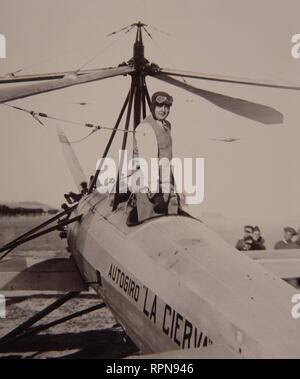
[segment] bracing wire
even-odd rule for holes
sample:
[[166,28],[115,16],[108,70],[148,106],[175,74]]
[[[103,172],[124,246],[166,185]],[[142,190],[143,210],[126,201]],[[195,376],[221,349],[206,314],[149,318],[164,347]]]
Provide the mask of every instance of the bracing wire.
[[[77,73],[80,71],[90,63],[93,61],[113,46],[129,32],[132,30],[133,26],[127,26],[125,32],[121,34],[118,38],[113,40],[112,42],[107,45],[92,57],[90,58],[85,62],[76,70],[74,71]],[[116,34],[122,31],[121,29],[120,31],[116,32],[113,33]]]
[[[5,103],[1,104],[17,110],[22,111],[29,114],[40,124],[44,126],[45,126],[41,120],[39,119],[42,118],[46,118],[52,120],[70,124],[88,127],[93,129],[89,134],[80,140],[71,142],[74,143],[78,143],[84,140],[97,131],[102,130],[115,130],[114,128],[110,127],[103,126],[97,125],[91,123],[87,123],[70,120],[60,118],[48,115],[48,114],[31,110]],[[118,129],[115,131],[119,132],[128,133],[134,133],[134,131],[130,130],[126,130]]]
[[148,24],[147,27],[149,27],[155,31],[156,31],[163,34],[169,36],[170,38],[171,34],[158,28]]
[[78,140],[74,140],[69,142],[72,144],[74,144],[79,143],[85,140],[93,134],[98,131],[102,129],[100,127],[96,127],[96,128],[92,130],[89,134]]
[[149,38],[153,39],[152,35],[150,33],[146,28],[147,27],[143,26],[143,29],[149,37]]
[[[126,27],[125,27],[115,32],[108,34],[106,37],[113,35],[115,35],[123,31],[124,31],[124,34],[123,34],[117,39],[113,41],[108,45],[99,51],[96,55],[91,58],[86,62],[79,67],[75,72],[77,72],[81,71],[84,67],[103,53],[115,44],[123,36],[130,32],[134,26],[135,25],[131,25]],[[37,62],[22,67],[17,69],[16,70],[5,74],[6,75],[10,75],[14,76],[16,74],[29,69],[45,63],[47,63],[65,55],[69,54],[71,52],[79,50],[80,49],[77,48],[59,53],[53,56]]]

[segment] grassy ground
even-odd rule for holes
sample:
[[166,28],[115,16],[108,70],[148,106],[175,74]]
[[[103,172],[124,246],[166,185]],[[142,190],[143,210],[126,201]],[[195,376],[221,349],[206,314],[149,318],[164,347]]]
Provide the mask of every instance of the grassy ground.
[[[0,358],[60,358],[64,359],[79,358],[121,358],[137,352],[135,345],[127,338],[123,330],[119,327],[108,308],[104,308],[54,327],[37,335],[29,336],[14,342],[0,346]],[[20,293],[13,292],[11,297],[6,297],[7,307],[7,319],[0,319],[0,337],[5,335],[40,310],[57,300],[56,294]],[[54,232],[18,247],[11,256],[24,256],[47,257],[51,252],[51,257],[64,255],[67,245],[65,240],[59,239],[58,232]],[[32,217],[19,216],[14,218],[6,217],[0,219],[0,246],[10,241],[46,220],[46,216]],[[78,311],[100,303],[102,301],[97,296],[89,293],[81,295],[77,298],[71,300],[39,322],[44,324]]]
[[[17,217],[4,217],[0,218],[0,246],[16,238],[27,231],[35,227],[41,223],[46,221],[50,216],[19,216]],[[57,232],[56,231],[40,237],[36,240],[30,241],[16,249],[16,251],[20,250],[25,251],[34,250],[45,251],[49,251],[61,250],[65,249],[66,245],[65,240],[61,240]]]
[[[137,352],[135,345],[129,340],[121,327],[117,325],[111,313],[107,308],[103,308],[94,312],[56,326],[37,335],[24,337],[18,340],[0,346],[0,359],[11,358],[59,358],[63,359],[82,358],[121,358]],[[56,296],[52,295],[31,295],[31,296],[7,298],[7,319],[0,319],[0,336],[4,335],[18,325],[19,325],[38,311],[42,309],[56,300]],[[77,311],[98,304],[102,301],[97,297],[92,295],[82,295],[79,297],[71,300],[36,324],[44,324],[65,316]]]

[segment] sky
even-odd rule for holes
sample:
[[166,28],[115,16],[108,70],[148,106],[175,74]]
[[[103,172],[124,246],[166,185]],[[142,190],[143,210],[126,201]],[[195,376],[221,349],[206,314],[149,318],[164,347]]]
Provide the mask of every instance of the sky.
[[[149,27],[153,40],[144,36],[145,54],[149,61],[157,63],[162,67],[189,70],[204,73],[280,82],[300,85],[300,61],[291,57],[291,36],[300,32],[299,17],[300,1],[256,0],[166,0],[162,1],[150,0],[88,0],[84,2],[76,0],[0,0],[0,33],[5,35],[7,44],[7,59],[0,59],[0,75],[22,69],[22,74],[76,70],[98,53],[100,54],[84,68],[94,68],[114,66],[131,58],[134,32],[106,38],[107,34],[139,20],[165,31],[161,33]],[[300,191],[300,151],[298,147],[300,136],[300,92],[200,81],[189,79],[188,82],[201,88],[275,107],[284,114],[284,125],[263,125],[222,110],[201,98],[150,77],[147,81],[150,93],[159,90],[167,90],[175,99],[169,118],[172,124],[173,154],[179,157],[200,157],[205,159],[205,196],[203,204],[192,206],[191,213],[216,212],[228,217],[279,220],[300,220],[300,203],[297,198]],[[0,171],[1,177],[0,202],[27,201],[39,201],[57,206],[63,202],[63,193],[76,189],[65,162],[56,134],[56,123],[49,120],[43,128],[28,115],[0,105]],[[112,128],[128,91],[131,80],[127,77],[117,77],[15,101],[10,103],[73,121],[97,123]],[[102,131],[73,146],[88,178],[93,172],[107,141],[110,132]],[[70,140],[75,141],[87,135],[89,131],[84,127],[61,123]],[[213,138],[241,138],[233,143],[216,142]],[[112,157],[118,152],[120,134],[112,150]],[[73,103],[82,101],[92,103],[84,107]]]

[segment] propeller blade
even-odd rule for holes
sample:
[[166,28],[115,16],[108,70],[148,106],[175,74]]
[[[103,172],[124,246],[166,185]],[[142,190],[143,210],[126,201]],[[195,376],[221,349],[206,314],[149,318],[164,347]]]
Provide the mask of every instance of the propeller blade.
[[4,88],[0,89],[0,104],[4,102],[10,101],[18,99],[52,91],[68,87],[99,80],[111,77],[128,74],[133,72],[135,68],[126,66],[126,67],[111,68],[81,75],[73,73],[69,75],[65,76],[61,79],[56,79],[40,83],[24,85],[20,86],[16,86],[8,88]]
[[267,81],[251,80],[240,78],[227,77],[219,75],[210,75],[203,73],[198,73],[186,71],[167,69],[159,69],[158,74],[162,73],[168,75],[184,77],[189,78],[206,80],[213,81],[230,83],[265,87],[281,89],[296,90],[300,90],[300,86],[293,86],[286,84],[276,84],[276,82]]
[[224,109],[233,113],[247,118],[264,124],[279,124],[283,123],[283,115],[279,112],[273,108],[263,105],[236,98],[201,89],[195,87],[189,84],[182,82],[167,75],[163,74],[158,75],[154,76],[156,78],[181,88],[204,98],[210,102]]
[[80,191],[82,190],[81,183],[86,182],[86,178],[82,168],[72,147],[67,137],[60,126],[58,124],[57,127],[57,132],[59,140],[62,146],[64,157],[71,173],[78,190]]

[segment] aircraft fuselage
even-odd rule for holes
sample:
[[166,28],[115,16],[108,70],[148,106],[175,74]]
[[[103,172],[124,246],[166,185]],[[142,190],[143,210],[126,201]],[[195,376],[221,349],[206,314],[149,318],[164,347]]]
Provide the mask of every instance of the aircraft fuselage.
[[129,336],[144,353],[204,347],[214,344],[224,344],[243,357],[300,357],[300,333],[296,322],[291,316],[291,298],[294,292],[292,287],[229,245],[200,221],[186,216],[165,216],[147,221],[131,228],[126,225],[126,203],[120,204],[117,210],[112,212],[109,197],[94,193],[81,200],[77,212],[83,215],[81,222],[71,226],[68,235],[69,246],[81,273],[86,281],[99,293]]

